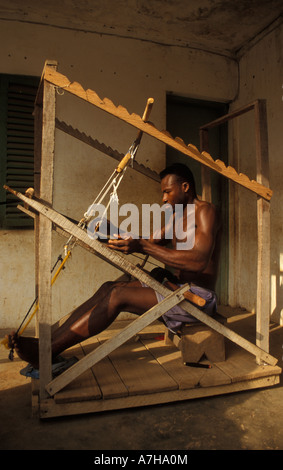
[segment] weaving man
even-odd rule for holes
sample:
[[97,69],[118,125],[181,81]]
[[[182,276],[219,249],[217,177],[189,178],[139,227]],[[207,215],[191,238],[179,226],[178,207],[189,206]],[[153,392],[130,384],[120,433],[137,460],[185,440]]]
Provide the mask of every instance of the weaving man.
[[[160,173],[163,203],[171,206],[175,215],[175,205],[182,205],[183,209],[182,223],[185,233],[187,224],[187,213],[186,208],[188,204],[194,204],[195,210],[195,235],[193,248],[187,249],[176,249],[178,241],[174,231],[172,240],[168,240],[165,236],[165,228],[161,230],[159,238],[121,238],[108,240],[108,247],[126,254],[135,253],[142,253],[150,256],[170,267],[170,271],[159,269],[153,270],[152,274],[158,281],[166,283],[166,279],[177,286],[188,282],[191,286],[191,291],[205,299],[206,303],[203,308],[206,313],[213,314],[216,309],[216,296],[214,292],[217,270],[220,235],[220,220],[219,215],[214,205],[200,200],[196,194],[194,178],[191,172],[185,165],[177,164],[167,168]],[[141,315],[159,302],[163,298],[151,288],[143,285],[138,280],[126,282],[116,281],[104,283],[94,295],[74,310],[65,322],[52,333],[52,357],[55,362],[59,354],[66,349],[104,330],[113,322],[120,312],[130,312],[137,315]],[[20,358],[31,364],[34,368],[38,368],[38,339],[19,336],[13,333],[8,338],[10,347],[14,347]],[[177,305],[163,316],[161,320],[175,333],[183,323],[187,323],[196,320]]]

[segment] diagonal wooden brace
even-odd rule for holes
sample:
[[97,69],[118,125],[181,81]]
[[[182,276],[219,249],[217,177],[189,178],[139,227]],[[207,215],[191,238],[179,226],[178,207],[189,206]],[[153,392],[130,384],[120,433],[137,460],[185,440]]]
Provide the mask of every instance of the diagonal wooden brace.
[[[91,239],[85,232],[53,209],[36,200],[30,199],[18,192],[6,186],[3,187],[12,193],[35,210],[45,216],[56,225],[75,237],[86,245],[90,246],[94,252],[107,261],[116,266],[123,271],[126,272],[155,290],[166,298],[172,291],[154,279],[135,265],[127,260],[126,257],[117,252],[113,251],[104,244],[95,239]],[[261,361],[274,366],[278,360],[265,351],[255,345],[220,323],[184,299],[179,305],[187,312],[199,320],[249,352],[255,356]]]
[[135,320],[129,325],[121,330],[120,332],[83,358],[82,359],[49,383],[46,387],[47,392],[52,396],[84,372],[134,336],[147,326],[164,314],[171,308],[184,300],[184,294],[188,289],[188,285],[185,285],[180,288],[169,295],[161,302],[153,307]]

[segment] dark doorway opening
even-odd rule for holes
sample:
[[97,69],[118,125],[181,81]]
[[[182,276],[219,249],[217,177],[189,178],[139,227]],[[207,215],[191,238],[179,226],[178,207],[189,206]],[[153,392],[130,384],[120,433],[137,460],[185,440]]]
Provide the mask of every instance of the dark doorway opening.
[[[224,115],[228,112],[228,105],[224,103],[213,102],[201,100],[190,99],[170,94],[167,94],[167,117],[166,128],[174,138],[178,137],[182,138],[185,144],[194,144],[200,151],[200,136],[199,129],[206,124]],[[224,304],[228,304],[228,270],[229,248],[229,234],[228,213],[229,203],[228,180],[215,172],[210,170],[211,184],[211,191],[212,201],[219,209],[221,213],[223,232],[221,244],[221,253],[218,277],[216,287],[219,303]],[[218,158],[227,165],[228,161],[228,131],[227,123],[221,125],[209,130],[209,152],[214,160]],[[166,166],[176,162],[180,162],[186,164],[194,174],[195,178],[197,194],[201,197],[202,192],[201,177],[201,164],[188,157],[168,146],[167,145],[166,156]]]

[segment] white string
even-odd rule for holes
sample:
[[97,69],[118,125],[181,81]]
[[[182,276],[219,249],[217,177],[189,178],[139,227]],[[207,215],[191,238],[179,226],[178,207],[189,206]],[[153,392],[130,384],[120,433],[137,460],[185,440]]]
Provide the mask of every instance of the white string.
[[[116,170],[114,170],[111,176],[110,176],[105,184],[93,202],[93,204],[97,203],[97,200],[98,200],[100,196],[108,185],[109,185],[110,180],[115,176]],[[102,199],[106,196],[102,196],[104,197],[100,200],[104,200]],[[108,190],[107,192],[104,194],[107,194]],[[99,204],[101,201],[98,202]]]
[[[113,186],[113,190],[111,194],[108,202],[101,218],[102,221],[107,211],[111,202],[116,201],[115,202],[119,203],[118,195],[117,191],[120,184],[124,176],[127,169],[127,165],[118,176],[116,175],[117,171],[115,169],[96,197],[92,204],[85,213],[83,217],[77,226],[84,229],[87,224],[92,220],[93,216],[89,211],[92,209],[94,204],[101,204],[104,199]],[[128,152],[131,156],[131,166],[133,166],[133,161],[139,145],[135,145],[135,143],[131,145],[131,146]],[[74,246],[76,242],[75,236],[71,235],[64,247],[66,254],[72,241],[72,246]]]

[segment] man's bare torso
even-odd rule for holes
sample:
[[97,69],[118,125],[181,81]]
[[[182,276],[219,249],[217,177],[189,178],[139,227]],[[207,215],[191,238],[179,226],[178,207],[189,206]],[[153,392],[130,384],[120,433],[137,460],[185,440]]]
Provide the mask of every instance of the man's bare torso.
[[[198,243],[200,234],[199,231],[202,230],[203,218],[205,217],[203,209],[209,210],[215,212],[214,223],[210,226],[211,234],[213,238],[213,247],[207,265],[204,270],[198,272],[187,270],[175,270],[175,274],[179,279],[181,283],[187,282],[190,283],[194,283],[200,286],[214,290],[217,276],[220,249],[221,227],[220,218],[214,205],[198,199],[194,199],[195,209],[195,243]],[[176,249],[178,240],[177,240],[175,234],[172,241],[172,249]],[[184,233],[185,231],[187,222],[184,216]]]

